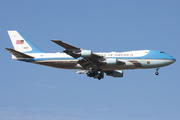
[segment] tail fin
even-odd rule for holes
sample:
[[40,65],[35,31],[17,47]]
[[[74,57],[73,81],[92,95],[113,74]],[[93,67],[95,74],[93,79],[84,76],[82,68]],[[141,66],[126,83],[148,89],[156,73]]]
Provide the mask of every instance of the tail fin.
[[16,31],[8,31],[8,33],[10,37],[12,43],[14,47],[14,49],[20,52],[27,53],[41,53],[43,52],[39,49],[29,41],[21,35]]

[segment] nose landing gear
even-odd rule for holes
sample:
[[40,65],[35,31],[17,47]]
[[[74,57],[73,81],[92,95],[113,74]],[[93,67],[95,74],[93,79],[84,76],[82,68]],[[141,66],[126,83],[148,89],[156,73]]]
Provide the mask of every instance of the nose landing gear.
[[158,73],[159,68],[157,68],[155,74],[158,75],[159,75],[159,71]]

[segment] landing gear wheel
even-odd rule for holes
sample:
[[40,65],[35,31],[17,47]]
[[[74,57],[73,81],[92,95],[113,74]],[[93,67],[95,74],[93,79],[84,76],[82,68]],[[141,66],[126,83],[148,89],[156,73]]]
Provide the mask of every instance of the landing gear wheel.
[[86,73],[88,77],[93,77],[97,79],[99,79],[99,80],[104,78],[104,72],[102,71],[98,68],[96,69],[91,69]]
[[99,80],[104,78],[104,75],[102,74],[101,73],[98,77]]
[[159,73],[157,72],[154,73],[157,75],[159,75]]
[[159,71],[158,73],[159,68],[157,68],[155,74],[158,75],[159,75]]

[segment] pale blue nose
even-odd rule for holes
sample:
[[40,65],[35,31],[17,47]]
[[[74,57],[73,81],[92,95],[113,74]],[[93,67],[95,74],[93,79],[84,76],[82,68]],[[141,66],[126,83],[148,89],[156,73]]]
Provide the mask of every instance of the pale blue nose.
[[173,63],[177,60],[171,56],[170,57],[170,61],[171,59]]
[[171,56],[167,57],[170,59],[164,61],[166,65],[169,65],[175,62],[177,60]]

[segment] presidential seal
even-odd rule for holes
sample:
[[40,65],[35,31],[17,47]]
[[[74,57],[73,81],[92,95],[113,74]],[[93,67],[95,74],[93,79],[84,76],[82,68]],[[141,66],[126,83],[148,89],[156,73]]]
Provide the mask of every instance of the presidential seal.
[[150,61],[147,61],[148,66],[150,63]]

